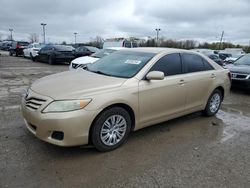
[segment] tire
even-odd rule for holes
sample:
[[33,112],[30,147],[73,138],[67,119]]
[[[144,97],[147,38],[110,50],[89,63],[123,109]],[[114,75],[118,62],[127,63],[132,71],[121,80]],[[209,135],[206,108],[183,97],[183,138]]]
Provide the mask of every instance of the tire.
[[[99,115],[98,116],[94,122],[93,125],[91,132],[91,140],[93,144],[98,151],[104,152],[113,150],[117,148],[123,144],[126,140],[130,132],[131,128],[131,118],[128,112],[124,109],[120,107],[115,107],[108,109],[103,112]],[[118,127],[114,126],[116,125],[120,125]]]
[[214,90],[212,94],[210,96],[207,102],[206,107],[203,112],[205,116],[213,116],[219,111],[222,101],[222,93],[219,89],[215,89],[217,90]]
[[9,56],[13,56],[13,54],[10,50],[9,52]]
[[15,56],[18,57],[18,53],[16,51]]
[[48,63],[51,65],[55,64],[54,63],[52,56],[48,56]]
[[35,59],[32,54],[31,52],[30,54],[30,58],[34,63]]

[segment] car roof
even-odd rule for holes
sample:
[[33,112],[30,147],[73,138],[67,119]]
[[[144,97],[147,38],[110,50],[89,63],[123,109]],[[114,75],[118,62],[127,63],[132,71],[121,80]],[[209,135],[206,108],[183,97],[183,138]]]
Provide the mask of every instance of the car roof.
[[173,48],[169,48],[153,47],[140,47],[136,48],[126,48],[127,51],[135,51],[140,52],[153,53],[157,54],[162,53],[175,53],[186,52],[193,53],[197,54],[197,52],[192,51],[188,50]]
[[107,47],[109,48],[105,48],[105,49],[118,50],[127,49],[129,48],[121,47]]

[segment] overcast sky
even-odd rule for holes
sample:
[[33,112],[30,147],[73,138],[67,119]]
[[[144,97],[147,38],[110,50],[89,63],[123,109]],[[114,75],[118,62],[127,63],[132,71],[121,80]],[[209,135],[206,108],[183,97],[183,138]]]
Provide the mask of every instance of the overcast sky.
[[41,22],[47,23],[46,30],[46,39],[52,42],[60,42],[65,41],[70,42],[74,41],[74,32],[78,32],[77,39],[78,42],[85,42],[98,35],[104,38],[115,37],[127,37],[131,36],[138,37],[155,37],[156,33],[155,28],[161,28],[160,36],[177,40],[186,39],[194,39],[200,41],[218,41],[223,30],[225,31],[225,41],[230,42],[244,44],[249,44],[250,40],[250,0],[42,0],[38,1],[32,0],[0,0],[0,34],[3,34],[2,39],[5,39],[9,33],[9,27],[14,29],[13,37],[17,40],[27,40],[30,33],[37,33],[42,42],[42,29]]

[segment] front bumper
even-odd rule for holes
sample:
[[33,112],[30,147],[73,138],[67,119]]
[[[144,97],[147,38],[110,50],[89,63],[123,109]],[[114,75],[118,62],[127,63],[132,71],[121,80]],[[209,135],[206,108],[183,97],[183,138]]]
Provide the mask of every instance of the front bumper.
[[[88,144],[89,132],[90,127],[94,119],[100,111],[88,111],[83,109],[69,112],[53,113],[41,113],[42,110],[47,104],[42,105],[39,109],[36,110],[28,108],[26,104],[26,100],[23,97],[21,108],[25,123],[28,130],[34,135],[40,139],[47,142],[60,146],[70,146],[83,145]],[[56,132],[63,133],[63,138],[61,139],[54,138],[53,135]]]
[[232,79],[232,88],[242,89],[249,90],[250,90],[250,79],[243,79],[245,80],[241,79],[243,80],[236,79]]

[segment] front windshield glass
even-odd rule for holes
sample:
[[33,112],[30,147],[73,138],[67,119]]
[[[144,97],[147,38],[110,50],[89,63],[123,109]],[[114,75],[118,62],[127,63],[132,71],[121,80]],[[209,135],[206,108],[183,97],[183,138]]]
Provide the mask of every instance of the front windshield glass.
[[250,55],[245,55],[241,57],[237,60],[236,60],[234,64],[237,65],[250,65]]
[[95,47],[87,46],[85,47],[92,52],[99,52],[99,49]]
[[75,49],[71,46],[61,45],[56,45],[54,46],[56,50],[61,51],[72,51]]
[[117,50],[109,49],[105,49],[101,50],[91,55],[91,57],[100,58],[101,58],[110,54],[116,51]]
[[41,44],[34,44],[34,47],[37,48],[41,48],[42,47]]
[[141,70],[144,66],[155,54],[153,53],[138,52],[126,51],[120,51],[113,53],[110,55],[103,58],[102,58],[93,64],[88,65],[87,69],[92,72],[97,72],[95,73],[111,76],[126,78],[130,78],[132,77]]

